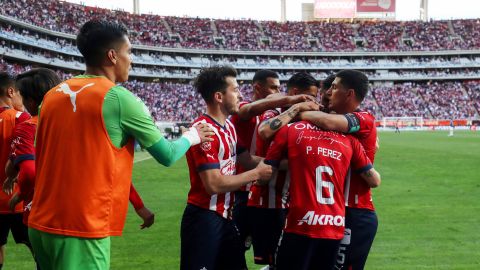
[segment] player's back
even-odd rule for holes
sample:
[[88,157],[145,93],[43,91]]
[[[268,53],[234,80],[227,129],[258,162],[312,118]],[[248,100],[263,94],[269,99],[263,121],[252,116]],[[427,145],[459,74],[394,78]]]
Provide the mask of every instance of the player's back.
[[[358,142],[352,136],[330,131],[324,131],[308,122],[303,121],[289,125],[287,130],[281,130],[277,136],[285,136],[291,181],[290,186],[290,207],[287,219],[286,231],[304,235],[314,238],[341,239],[343,236],[345,208],[344,197],[344,183],[351,161],[355,162],[353,167],[365,166],[370,164]],[[275,148],[280,139],[276,137],[270,150]],[[352,156],[359,157],[358,152],[362,152],[364,159],[356,158],[352,161]],[[271,153],[269,149],[268,160]]]

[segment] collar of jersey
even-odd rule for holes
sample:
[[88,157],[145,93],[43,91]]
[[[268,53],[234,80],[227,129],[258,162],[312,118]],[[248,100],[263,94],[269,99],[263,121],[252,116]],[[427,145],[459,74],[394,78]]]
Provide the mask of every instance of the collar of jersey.
[[226,129],[226,127],[221,125],[221,124],[217,122],[214,118],[209,115],[205,113],[204,116],[208,117],[209,118],[217,125],[223,129]]

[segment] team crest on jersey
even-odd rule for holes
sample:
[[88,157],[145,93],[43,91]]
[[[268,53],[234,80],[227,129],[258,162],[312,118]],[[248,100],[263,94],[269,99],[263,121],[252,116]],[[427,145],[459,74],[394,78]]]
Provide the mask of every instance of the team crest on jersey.
[[205,142],[201,144],[200,147],[203,151],[207,152],[211,150],[212,146],[211,147],[211,142]]

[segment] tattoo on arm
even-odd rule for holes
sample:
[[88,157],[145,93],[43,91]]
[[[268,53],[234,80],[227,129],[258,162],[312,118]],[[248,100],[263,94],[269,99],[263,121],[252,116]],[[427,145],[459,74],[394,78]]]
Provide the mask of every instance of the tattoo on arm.
[[281,127],[282,123],[282,121],[278,119],[273,119],[270,124],[270,128],[273,130],[276,130]]

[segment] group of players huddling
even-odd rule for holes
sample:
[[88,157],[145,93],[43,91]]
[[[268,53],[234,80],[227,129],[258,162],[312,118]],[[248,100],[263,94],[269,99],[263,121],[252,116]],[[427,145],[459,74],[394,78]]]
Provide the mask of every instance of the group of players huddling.
[[[377,220],[372,201],[370,188],[380,185],[380,176],[372,166],[378,145],[374,116],[358,109],[368,90],[368,78],[359,71],[343,70],[320,83],[307,73],[296,73],[287,81],[287,95],[281,94],[279,78],[275,71],[259,70],[253,78],[253,101],[242,101],[235,69],[228,66],[203,67],[193,84],[207,104],[205,114],[194,121],[178,140],[169,141],[160,133],[143,103],[126,89],[115,84],[127,81],[131,62],[131,46],[126,28],[120,24],[94,19],[83,25],[77,37],[77,45],[87,65],[85,73],[62,82],[52,70],[34,69],[14,78],[4,73],[0,79],[0,101],[1,165],[6,167],[0,205],[1,236],[0,269],[3,263],[3,248],[10,229],[16,241],[29,245],[39,269],[110,269],[110,236],[121,236],[130,199],[147,228],[153,221],[153,215],[143,204],[131,184],[134,139],[138,141],[159,163],[169,166],[186,154],[189,169],[191,186],[181,224],[181,269],[247,269],[245,253],[252,243],[255,262],[271,269],[363,269],[377,229]],[[31,115],[21,112],[23,106]],[[22,202],[25,207],[22,224]],[[321,102],[316,101],[320,90]]]

